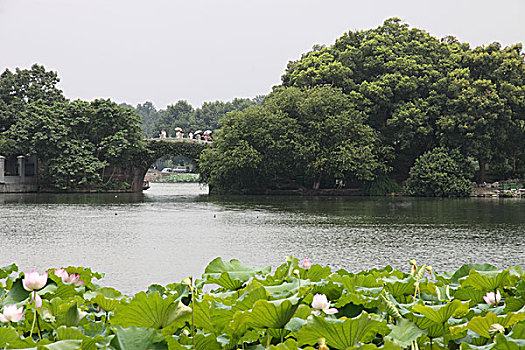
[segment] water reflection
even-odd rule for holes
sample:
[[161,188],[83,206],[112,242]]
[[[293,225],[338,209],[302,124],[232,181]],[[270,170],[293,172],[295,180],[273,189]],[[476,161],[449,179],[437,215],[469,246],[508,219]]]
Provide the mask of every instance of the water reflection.
[[470,199],[452,200],[389,198],[374,198],[228,197],[207,196],[207,189],[194,184],[168,185],[155,184],[145,194],[86,194],[0,195],[0,237],[3,241],[1,263],[17,262],[23,269],[36,268],[41,270],[51,267],[74,265],[84,265],[107,274],[102,284],[114,286],[128,293],[144,290],[150,283],[169,283],[191,275],[200,276],[208,262],[217,256],[236,258],[250,266],[279,265],[287,255],[308,256],[312,261],[353,270],[391,265],[404,268],[411,257],[432,265],[438,270],[451,269],[468,262],[491,262],[497,266],[523,265],[522,249],[525,242],[525,201],[513,199]]

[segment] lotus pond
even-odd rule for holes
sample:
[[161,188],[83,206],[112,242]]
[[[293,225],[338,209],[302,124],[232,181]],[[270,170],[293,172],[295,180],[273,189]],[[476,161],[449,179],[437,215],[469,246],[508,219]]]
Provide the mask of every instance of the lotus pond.
[[225,261],[219,257],[210,262],[199,278],[188,277],[181,281],[164,285],[152,284],[144,291],[131,296],[124,295],[116,289],[99,285],[102,274],[80,267],[49,269],[46,273],[18,271],[16,264],[0,268],[1,287],[0,346],[9,349],[161,349],[268,349],[283,350],[306,349],[491,349],[520,349],[525,347],[525,272],[519,267],[500,269],[487,264],[468,264],[452,272],[436,273],[431,266],[419,265],[413,260],[406,264],[406,269],[395,269],[390,266],[352,273],[342,269],[338,270],[289,257],[278,267],[251,268],[236,260]]

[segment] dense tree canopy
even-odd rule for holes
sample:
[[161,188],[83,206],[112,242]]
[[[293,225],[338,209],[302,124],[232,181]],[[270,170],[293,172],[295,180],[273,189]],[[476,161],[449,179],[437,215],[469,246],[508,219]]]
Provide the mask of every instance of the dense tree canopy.
[[45,71],[44,67],[35,65],[29,70],[16,70],[15,74],[7,70],[0,77],[0,93],[1,113],[0,154],[5,156],[34,155],[39,159],[42,186],[65,190],[71,190],[104,186],[104,171],[109,165],[120,167],[132,166],[135,156],[146,150],[140,126],[140,117],[131,110],[120,106],[108,100],[96,100],[91,102],[79,101],[68,101],[56,87],[58,80],[56,73]]
[[[282,86],[275,87],[262,106],[229,115],[224,120],[223,134],[217,141],[217,150],[207,152],[202,163],[211,162],[207,176],[210,182],[218,185],[229,178],[240,186],[249,186],[241,181],[249,181],[251,186],[270,186],[276,182],[278,170],[270,171],[271,166],[286,170],[283,181],[299,181],[316,189],[325,178],[325,185],[332,186],[334,178],[344,178],[350,181],[372,181],[379,176],[384,181],[384,173],[400,182],[405,180],[416,159],[427,151],[440,146],[458,150],[464,157],[477,164],[479,181],[485,181],[488,174],[493,178],[525,176],[525,65],[521,44],[503,48],[497,43],[473,49],[450,36],[439,40],[421,29],[411,28],[394,18],[375,29],[345,33],[331,47],[317,46],[297,61],[290,62],[282,78]],[[272,147],[276,144],[283,146],[277,158],[272,158]],[[224,168],[236,168],[238,173],[231,173]],[[278,129],[267,125],[271,119]],[[234,156],[239,156],[242,162],[234,162]]]

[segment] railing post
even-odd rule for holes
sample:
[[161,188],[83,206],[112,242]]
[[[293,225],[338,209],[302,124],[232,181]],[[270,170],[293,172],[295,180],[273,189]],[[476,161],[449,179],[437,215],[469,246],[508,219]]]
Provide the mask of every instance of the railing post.
[[19,156],[17,157],[18,161],[18,171],[19,177],[23,179],[25,176],[25,157],[23,156]]
[[5,157],[0,155],[0,183],[4,183],[5,181]]

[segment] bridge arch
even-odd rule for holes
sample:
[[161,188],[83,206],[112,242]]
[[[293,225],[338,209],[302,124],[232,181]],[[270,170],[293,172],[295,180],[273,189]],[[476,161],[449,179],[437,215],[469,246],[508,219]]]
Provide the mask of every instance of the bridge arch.
[[196,165],[202,151],[207,148],[212,147],[212,143],[204,141],[186,139],[166,138],[161,139],[150,139],[146,140],[147,144],[147,152],[137,164],[134,173],[132,184],[132,192],[141,192],[143,188],[144,178],[149,167],[158,159],[166,155],[179,156],[183,156],[192,160]]

